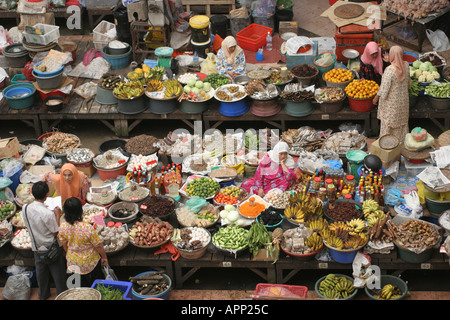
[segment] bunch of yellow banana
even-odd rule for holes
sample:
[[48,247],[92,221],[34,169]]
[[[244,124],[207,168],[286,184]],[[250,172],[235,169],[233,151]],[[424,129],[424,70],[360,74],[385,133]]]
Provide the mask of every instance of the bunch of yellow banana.
[[334,232],[341,229],[347,231],[349,231],[349,227],[346,222],[342,221],[335,221],[329,225],[329,229],[333,232]]
[[402,294],[401,290],[397,287],[391,284],[387,284],[381,289],[381,293],[377,295],[374,295],[374,297],[378,299],[389,300],[394,300],[400,298]]
[[329,237],[333,236],[332,235],[332,233],[330,229],[328,228],[326,228],[319,232],[319,233],[324,240],[327,241]]
[[350,235],[352,235],[363,232],[365,229],[365,222],[361,219],[359,218],[355,218],[347,222],[348,225],[350,229]]
[[352,281],[342,276],[337,276],[334,274],[328,274],[325,279],[320,282],[318,290],[321,295],[329,299],[343,299],[349,297],[353,293],[355,289],[354,289]]
[[325,229],[326,228],[328,228],[328,223],[324,218],[320,217],[316,218],[313,218],[306,222],[306,226],[312,231],[315,232],[319,232]]
[[288,204],[285,209],[284,212],[284,216],[285,214],[286,218],[291,219],[298,223],[303,223],[308,220],[311,216],[311,214],[303,205],[299,203],[294,203],[296,204]]
[[144,89],[141,82],[137,81],[131,81],[129,82],[119,82],[114,89],[113,92],[116,97],[123,99],[131,99],[137,97],[138,97],[143,94]]
[[163,82],[159,80],[152,79],[147,82],[147,91],[150,92],[158,92],[163,90],[164,86],[163,87]]
[[337,249],[341,249],[344,247],[344,243],[342,239],[333,234],[331,234],[326,240],[327,245],[331,246],[332,247]]
[[321,237],[317,232],[313,232],[305,241],[305,243],[313,252],[317,251],[323,247],[323,241]]
[[175,79],[171,79],[164,81],[164,83],[163,84],[165,88],[165,98],[171,98],[177,96],[178,96],[182,93],[183,89],[183,88],[179,82]]
[[299,191],[301,192],[296,192],[290,195],[289,198],[289,203],[292,204],[302,204],[306,210],[310,213],[315,216],[322,216],[323,214],[323,203],[322,201],[315,197],[310,197],[310,195],[305,191]]
[[367,241],[367,237],[365,234],[361,233],[362,234],[354,235],[350,236],[344,243],[343,249],[356,249],[361,247],[365,245]]
[[372,199],[370,199],[364,201],[362,207],[363,213],[364,211],[364,216],[366,216],[372,212],[377,211],[379,208],[379,203]]
[[365,218],[369,227],[373,227],[379,219],[380,220],[385,219],[386,215],[382,210],[376,210],[376,211],[369,213]]

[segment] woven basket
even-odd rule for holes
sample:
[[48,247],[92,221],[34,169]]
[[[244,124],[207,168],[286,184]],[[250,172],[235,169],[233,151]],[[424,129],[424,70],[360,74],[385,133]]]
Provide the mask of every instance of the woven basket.
[[439,136],[437,140],[438,140],[438,145],[441,147],[450,145],[450,130],[447,130]]
[[398,138],[397,137],[393,135],[388,134],[383,136],[379,139],[379,144],[382,149],[386,150],[390,150],[394,149],[398,146],[400,142]]

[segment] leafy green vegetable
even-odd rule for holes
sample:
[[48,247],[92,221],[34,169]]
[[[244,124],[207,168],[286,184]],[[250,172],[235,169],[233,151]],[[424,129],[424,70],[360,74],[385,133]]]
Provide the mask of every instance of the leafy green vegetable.
[[97,284],[95,288],[97,290],[101,293],[102,299],[103,300],[123,300],[123,298],[124,292],[111,286],[101,284]]

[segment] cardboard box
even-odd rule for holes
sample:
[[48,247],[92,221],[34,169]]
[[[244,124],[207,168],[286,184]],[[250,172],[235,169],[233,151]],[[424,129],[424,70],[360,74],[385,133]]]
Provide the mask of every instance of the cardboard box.
[[11,138],[1,139],[0,142],[0,159],[10,158],[13,157],[17,157],[20,150],[20,145],[18,140],[16,136]]
[[279,34],[281,35],[284,33],[291,32],[296,34],[297,36],[298,34],[298,25],[296,21],[280,21],[279,24]]
[[92,162],[89,166],[81,165],[74,164],[77,169],[82,172],[86,174],[89,178],[93,176],[96,172],[96,170],[93,165]]
[[398,159],[401,154],[402,147],[402,143],[399,144],[396,148],[389,150],[382,149],[379,144],[379,139],[376,139],[371,145],[369,150],[371,154],[373,154],[379,157],[383,162],[387,163],[391,163],[393,159]]

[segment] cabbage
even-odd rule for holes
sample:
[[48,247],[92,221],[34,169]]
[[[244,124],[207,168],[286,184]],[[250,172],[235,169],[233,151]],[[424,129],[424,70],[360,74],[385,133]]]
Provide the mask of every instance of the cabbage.
[[200,89],[196,87],[192,87],[191,89],[191,93],[192,92],[196,94],[198,94]]
[[221,210],[219,214],[222,219],[227,219],[228,213],[229,212],[225,210]]
[[236,211],[229,211],[227,215],[227,219],[232,223],[236,222],[239,218],[239,213]]
[[196,83],[196,79],[194,78],[189,78],[186,82],[186,84],[190,87],[194,87]]
[[437,68],[434,66],[430,66],[429,69],[430,73],[431,72],[437,71]]
[[427,66],[428,69],[433,66],[431,62],[429,61],[427,61],[423,63]]
[[422,64],[422,62],[418,60],[417,60],[412,63],[414,64],[412,64],[415,69],[419,69],[420,65]]
[[224,206],[224,210],[226,210],[228,212],[232,211],[236,211],[236,208],[232,205],[228,204]]
[[419,66],[419,70],[426,71],[428,71],[429,66],[427,64],[423,63]]
[[184,92],[188,94],[191,90],[191,87],[187,85],[185,86],[184,87]]
[[200,89],[203,88],[203,82],[201,81],[196,81],[195,86],[196,87]]
[[203,82],[203,88],[205,92],[209,92],[211,89],[211,84],[209,82],[205,82],[204,84]]

